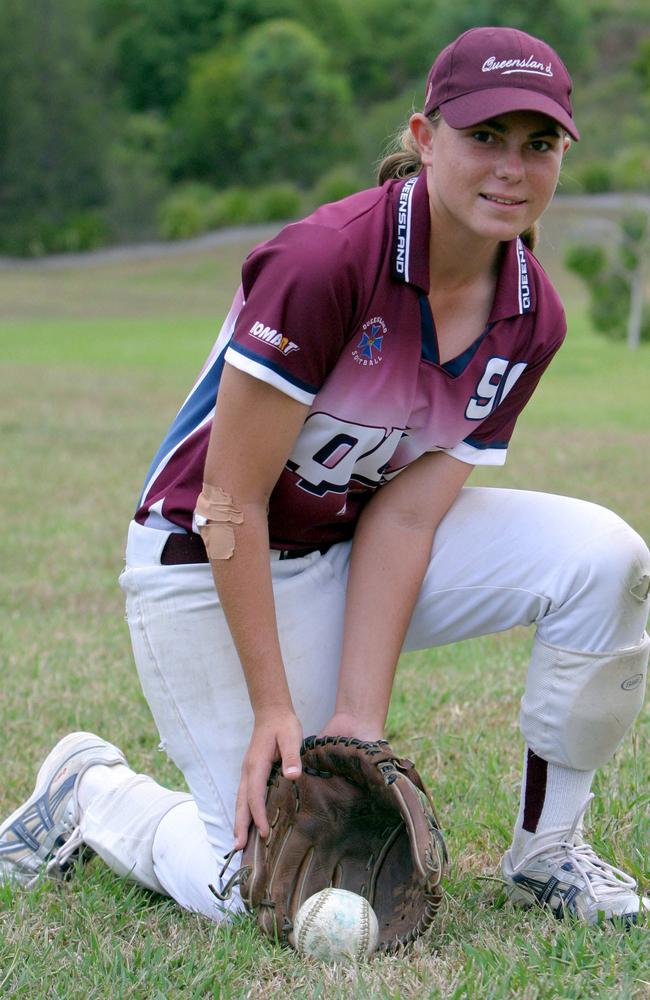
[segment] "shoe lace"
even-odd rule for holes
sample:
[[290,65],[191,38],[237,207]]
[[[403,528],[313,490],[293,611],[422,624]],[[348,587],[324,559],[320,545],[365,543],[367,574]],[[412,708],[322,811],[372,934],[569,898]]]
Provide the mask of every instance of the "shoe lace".
[[520,871],[532,860],[542,855],[549,860],[556,861],[560,866],[569,862],[584,880],[584,888],[591,899],[596,903],[618,895],[622,891],[633,891],[637,884],[635,879],[623,871],[600,858],[589,844],[575,841],[576,835],[580,837],[581,824],[586,810],[594,796],[592,792],[587,798],[577,813],[567,836],[555,842],[546,843],[528,853],[515,868]]
[[57,868],[63,870],[73,855],[83,847],[84,842],[80,826],[76,826],[66,841],[58,849],[47,863],[45,867],[45,875],[51,875]]
[[58,824],[49,831],[49,836],[55,841],[65,835],[65,841],[54,851],[44,867],[40,868],[33,877],[26,884],[26,888],[32,888],[40,881],[43,876],[51,876],[61,878],[64,874],[72,856],[83,848],[84,842],[78,818],[78,807],[75,799],[72,805],[73,810],[71,815],[60,820]]
[[40,868],[32,878],[25,883],[27,889],[32,888],[41,881],[42,877],[50,875],[61,877],[67,864],[72,856],[84,846],[84,842],[80,827],[76,826],[72,831],[68,838],[54,853],[47,863],[44,868]]

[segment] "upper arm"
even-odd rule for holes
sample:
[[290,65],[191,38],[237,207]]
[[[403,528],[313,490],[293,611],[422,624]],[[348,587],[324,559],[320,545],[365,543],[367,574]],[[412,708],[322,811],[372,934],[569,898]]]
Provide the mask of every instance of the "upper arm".
[[225,357],[232,366],[274,386],[303,404],[310,405],[335,365],[355,324],[358,291],[361,282],[356,261],[346,238],[338,232],[310,224],[297,224],[286,228],[272,241],[253,252],[244,265],[242,278],[245,301],[238,315]]
[[204,480],[221,488],[235,497],[240,504],[266,502],[282,471],[309,410],[308,406],[299,402],[270,385],[226,364],[223,371],[205,465]]

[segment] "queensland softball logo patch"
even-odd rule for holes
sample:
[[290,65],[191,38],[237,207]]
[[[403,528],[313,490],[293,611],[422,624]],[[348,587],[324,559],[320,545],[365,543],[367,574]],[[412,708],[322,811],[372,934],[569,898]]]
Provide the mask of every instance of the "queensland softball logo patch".
[[383,359],[382,351],[384,338],[388,332],[387,327],[383,319],[378,316],[370,319],[363,325],[360,339],[352,353],[355,362],[363,367],[377,366]]

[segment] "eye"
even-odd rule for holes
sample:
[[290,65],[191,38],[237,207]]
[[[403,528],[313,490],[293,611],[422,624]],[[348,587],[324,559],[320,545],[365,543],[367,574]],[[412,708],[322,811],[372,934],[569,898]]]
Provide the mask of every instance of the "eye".
[[481,143],[489,143],[497,140],[494,133],[485,129],[479,129],[473,131],[471,134],[471,138]]
[[550,150],[553,148],[553,144],[547,140],[541,139],[531,141],[530,145],[533,150],[539,152],[545,152]]

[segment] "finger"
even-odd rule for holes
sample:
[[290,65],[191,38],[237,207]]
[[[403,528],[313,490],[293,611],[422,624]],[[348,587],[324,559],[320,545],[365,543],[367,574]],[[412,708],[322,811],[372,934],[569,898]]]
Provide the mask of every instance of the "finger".
[[300,752],[302,740],[302,732],[299,724],[290,731],[278,738],[278,746],[282,761],[282,772],[285,778],[294,780],[299,777],[302,771],[302,764]]
[[248,774],[247,789],[247,805],[254,823],[262,837],[268,836],[269,828],[266,811],[266,792],[267,784],[273,761],[263,758],[250,765]]
[[238,850],[242,850],[245,846],[247,842],[251,819],[251,814],[248,803],[247,784],[246,780],[243,776],[238,791],[236,805],[234,831],[234,847]]

